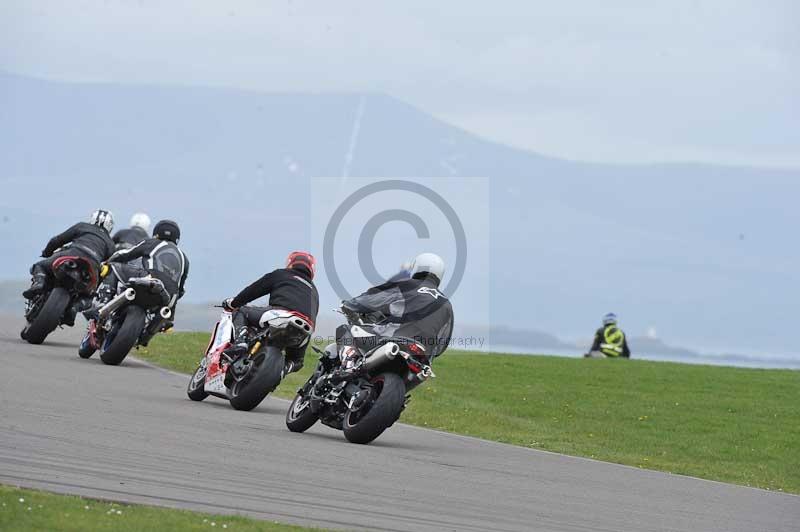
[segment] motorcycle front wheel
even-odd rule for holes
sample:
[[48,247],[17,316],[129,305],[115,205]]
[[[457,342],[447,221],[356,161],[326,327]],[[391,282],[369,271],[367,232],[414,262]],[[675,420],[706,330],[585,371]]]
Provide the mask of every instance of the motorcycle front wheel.
[[201,401],[208,397],[209,393],[205,392],[204,388],[206,377],[206,369],[203,364],[200,364],[191,377],[187,390],[187,394],[190,399],[194,401]]
[[125,315],[123,321],[116,334],[112,339],[108,347],[101,352],[100,357],[103,362],[108,365],[119,365],[125,358],[129,352],[135,345],[143,329],[146,317],[145,310],[136,305],[130,305],[125,310]]
[[260,404],[280,383],[284,364],[284,357],[280,349],[269,346],[256,355],[252,361],[253,366],[245,376],[233,383],[230,389],[230,397],[229,401],[232,407],[237,410],[250,411]]
[[405,402],[406,389],[402,378],[394,373],[382,373],[372,380],[372,395],[364,406],[355,411],[348,411],[343,421],[343,431],[347,441],[358,444],[368,444],[379,436],[397,420],[402,412]]
[[306,431],[318,421],[319,417],[318,413],[313,412],[309,400],[298,393],[291,404],[286,416],[286,425],[289,430],[293,432],[301,433]]
[[81,358],[86,359],[90,358],[95,353],[96,349],[91,345],[91,342],[88,331],[87,334],[84,338],[79,346],[78,350],[78,354]]
[[70,295],[63,287],[56,287],[51,291],[39,312],[27,326],[21,331],[21,337],[31,344],[39,344],[43,343],[47,336],[58,326],[65,311],[70,302]]

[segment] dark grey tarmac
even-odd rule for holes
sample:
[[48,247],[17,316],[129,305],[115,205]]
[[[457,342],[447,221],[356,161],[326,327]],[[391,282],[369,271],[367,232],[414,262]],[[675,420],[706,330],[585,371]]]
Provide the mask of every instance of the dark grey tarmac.
[[184,393],[188,378],[129,358],[121,367],[104,366],[98,359],[82,360],[75,353],[80,330],[58,332],[40,347],[23,343],[18,339],[19,319],[0,319],[0,483],[115,500],[253,517],[330,528],[405,531],[687,531],[800,531],[800,497],[638,469],[516,447],[396,424],[371,446],[349,445],[339,432],[318,425],[305,434],[292,434],[283,425],[287,402],[271,398],[251,413],[233,411],[225,402],[211,398],[200,404],[189,401]]

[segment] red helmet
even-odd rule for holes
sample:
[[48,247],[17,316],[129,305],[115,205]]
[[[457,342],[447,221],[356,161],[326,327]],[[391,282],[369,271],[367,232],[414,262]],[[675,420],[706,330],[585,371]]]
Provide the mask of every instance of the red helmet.
[[294,251],[287,257],[286,266],[287,269],[297,269],[302,268],[308,270],[312,279],[314,277],[316,270],[316,259],[310,253],[301,251]]

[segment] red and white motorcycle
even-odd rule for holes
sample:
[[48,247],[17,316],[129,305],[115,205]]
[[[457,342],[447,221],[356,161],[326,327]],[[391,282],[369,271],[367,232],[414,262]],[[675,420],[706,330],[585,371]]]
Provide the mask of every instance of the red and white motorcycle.
[[309,319],[298,312],[275,308],[266,311],[260,321],[261,328],[249,338],[247,352],[233,360],[223,352],[233,343],[235,329],[231,312],[224,310],[213,331],[205,354],[189,383],[187,393],[190,399],[200,402],[210,395],[229,400],[234,409],[249,411],[259,405],[282,381],[285,363],[283,349],[287,347],[300,347],[309,341],[314,329]]

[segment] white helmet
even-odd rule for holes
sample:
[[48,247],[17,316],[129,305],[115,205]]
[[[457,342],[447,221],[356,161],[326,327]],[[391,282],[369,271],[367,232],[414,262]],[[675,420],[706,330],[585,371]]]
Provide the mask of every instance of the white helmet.
[[109,234],[113,229],[114,225],[114,221],[113,216],[111,212],[106,210],[97,210],[92,213],[89,221],[91,224],[99,226],[105,229]]
[[429,273],[436,276],[440,282],[442,280],[445,272],[445,265],[443,259],[437,255],[432,253],[422,253],[415,258],[412,264],[411,271],[411,275],[412,277],[419,273]]
[[138,227],[142,228],[145,232],[149,232],[151,221],[150,217],[146,213],[138,212],[133,215],[130,220],[130,227]]

